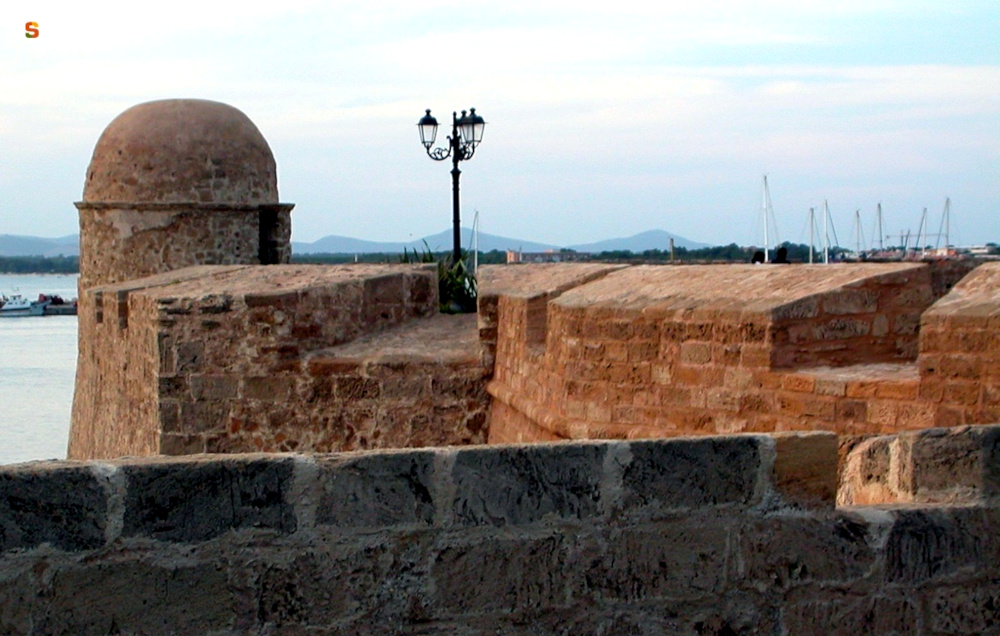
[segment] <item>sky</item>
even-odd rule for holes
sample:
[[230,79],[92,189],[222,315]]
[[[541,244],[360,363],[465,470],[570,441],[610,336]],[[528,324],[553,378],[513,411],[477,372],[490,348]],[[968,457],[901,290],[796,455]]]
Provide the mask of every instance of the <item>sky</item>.
[[[762,176],[767,174],[777,233],[770,240],[809,243],[809,210],[827,207],[840,245],[854,247],[859,217],[865,246],[875,244],[875,209],[881,202],[884,234],[918,233],[926,207],[927,244],[937,245],[946,197],[950,198],[950,244],[1000,243],[1000,3],[995,0],[779,0],[631,3],[538,0],[313,2],[294,0],[230,3],[175,1],[164,3],[3,0],[0,4],[0,233],[57,237],[77,232],[77,209],[92,148],[106,125],[129,106],[156,99],[189,97],[223,101],[247,113],[268,140],[277,161],[280,199],[293,204],[293,240],[310,241],[332,234],[372,240],[407,241],[451,227],[451,163],[431,161],[420,144],[415,123],[428,107],[444,123],[452,112],[475,107],[488,123],[474,158],[461,164],[463,225],[478,211],[482,232],[568,246],[659,229],[703,243],[762,245]],[[38,22],[39,38],[25,38],[28,21]]]

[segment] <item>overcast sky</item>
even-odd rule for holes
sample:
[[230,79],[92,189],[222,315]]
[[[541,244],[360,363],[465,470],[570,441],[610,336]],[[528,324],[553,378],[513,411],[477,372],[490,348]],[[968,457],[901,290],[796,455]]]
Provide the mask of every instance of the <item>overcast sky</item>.
[[[931,233],[938,233],[945,197],[951,197],[951,243],[1000,242],[1000,3],[996,0],[772,0],[636,3],[546,0],[307,2],[294,0],[229,2],[31,2],[3,0],[0,4],[0,234],[65,235],[77,231],[77,209],[92,148],[106,125],[130,105],[160,98],[193,97],[227,102],[246,113],[267,138],[277,160],[281,201],[294,203],[293,238],[305,242],[333,233],[371,240],[408,240],[447,229],[451,224],[450,163],[429,160],[419,143],[415,124],[427,107],[444,123],[452,111],[475,107],[488,123],[477,156],[462,165],[463,222],[480,211],[482,231],[565,246],[660,228],[705,243],[761,244],[761,179],[768,174],[780,241],[808,242],[808,211],[828,201],[840,244],[853,247],[855,209],[860,211],[867,243],[873,240],[876,204],[882,202],[885,233],[916,232],[925,206]],[[40,38],[25,38],[26,21],[39,22]]]

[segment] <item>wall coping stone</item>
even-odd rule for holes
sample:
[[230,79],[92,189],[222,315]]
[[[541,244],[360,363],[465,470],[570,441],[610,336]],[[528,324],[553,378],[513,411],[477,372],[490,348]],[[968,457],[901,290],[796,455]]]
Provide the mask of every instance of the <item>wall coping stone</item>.
[[[836,436],[820,432],[779,436],[755,434],[624,441],[580,441],[545,444],[471,446],[305,455],[285,454],[194,455],[90,461],[35,462],[0,467],[0,551],[32,549],[45,544],[66,551],[92,550],[120,540],[139,539],[185,544],[206,542],[229,532],[253,531],[285,536],[331,526],[345,532],[364,532],[376,528],[516,527],[612,520],[639,522],[665,518],[698,510],[763,508],[792,510],[808,507],[832,508],[832,494],[816,472],[836,473]],[[782,458],[786,450],[813,458],[809,463]]]

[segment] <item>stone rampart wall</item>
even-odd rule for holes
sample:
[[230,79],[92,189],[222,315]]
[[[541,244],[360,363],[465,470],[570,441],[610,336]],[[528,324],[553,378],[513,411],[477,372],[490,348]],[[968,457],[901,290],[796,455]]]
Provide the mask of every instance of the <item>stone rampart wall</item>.
[[[578,265],[561,265],[562,288],[550,289],[551,272],[541,279],[505,273],[492,302],[497,341],[492,383],[491,443],[554,439],[628,438],[782,430],[831,430],[843,434],[879,434],[957,423],[986,423],[1000,419],[989,374],[967,364],[968,353],[944,355],[945,366],[967,377],[954,379],[946,396],[941,383],[928,382],[927,345],[921,346],[921,316],[972,267],[943,264],[857,264],[831,267],[729,266],[647,267],[583,272]],[[1000,349],[981,329],[977,336],[985,350],[974,355],[984,369]],[[979,409],[956,419],[954,400],[971,399]],[[482,288],[490,298],[492,281],[488,272]],[[962,282],[941,303],[963,294]],[[924,326],[934,325],[937,310],[929,312]],[[981,289],[997,289],[986,282]]]
[[487,400],[473,317],[439,317],[434,266],[279,266],[265,267],[229,266],[188,268],[123,283],[92,288],[81,311],[93,306],[93,338],[81,342],[87,371],[76,392],[80,413],[71,436],[70,457],[79,459],[131,455],[310,450],[322,451],[485,442]]
[[[988,633],[1000,623],[999,464],[960,461],[972,443],[967,436],[948,433],[936,447],[935,480],[977,485],[964,491],[959,506],[900,505],[834,509],[838,441],[829,432],[621,442],[587,442],[316,455],[239,455],[81,463],[42,463],[0,468],[0,632],[7,634],[349,634],[735,634],[790,633],[955,634]],[[995,458],[1000,429],[993,427],[975,441]]]
[[920,359],[921,395],[940,404],[939,424],[947,426],[1000,421],[1000,263],[988,263],[978,268],[955,285],[950,293],[924,314],[921,326]]

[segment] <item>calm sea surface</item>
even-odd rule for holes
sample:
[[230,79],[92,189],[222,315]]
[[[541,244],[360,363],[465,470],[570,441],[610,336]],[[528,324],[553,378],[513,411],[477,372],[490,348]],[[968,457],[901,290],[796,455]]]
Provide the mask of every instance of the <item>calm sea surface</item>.
[[[0,318],[0,465],[39,459],[65,459],[68,439],[77,355],[77,318],[73,316],[48,316],[42,317]],[[57,294],[68,300],[77,296],[75,275],[0,275],[0,294],[19,293],[33,300],[40,293]]]

